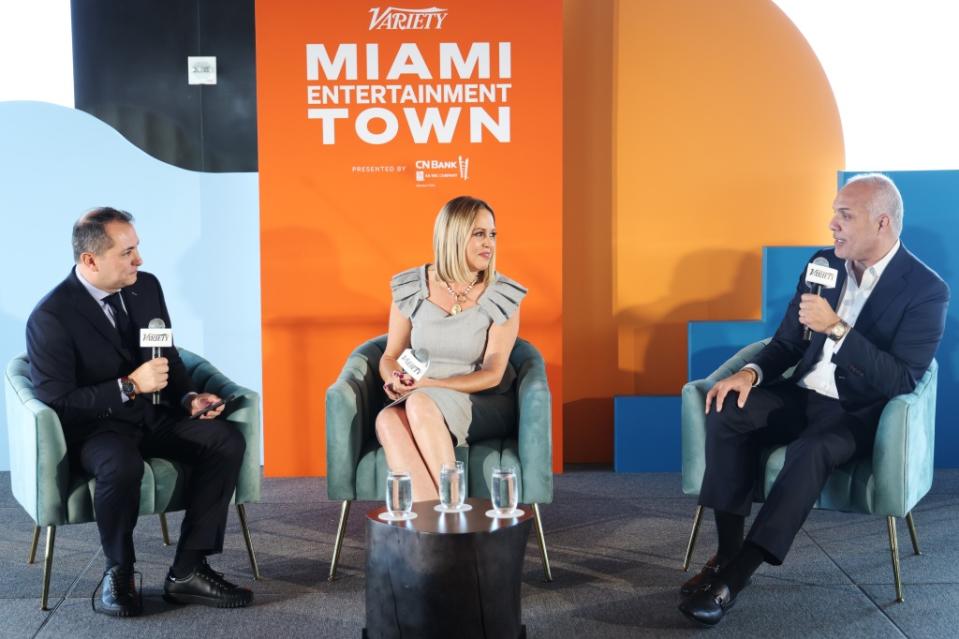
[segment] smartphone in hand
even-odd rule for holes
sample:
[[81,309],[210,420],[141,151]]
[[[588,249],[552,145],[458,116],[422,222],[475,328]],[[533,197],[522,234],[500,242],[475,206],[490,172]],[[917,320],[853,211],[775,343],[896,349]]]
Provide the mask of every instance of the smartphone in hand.
[[190,416],[189,419],[193,420],[198,419],[203,415],[219,407],[234,401],[240,397],[240,395],[231,395],[230,397],[220,400],[205,407],[198,412]]

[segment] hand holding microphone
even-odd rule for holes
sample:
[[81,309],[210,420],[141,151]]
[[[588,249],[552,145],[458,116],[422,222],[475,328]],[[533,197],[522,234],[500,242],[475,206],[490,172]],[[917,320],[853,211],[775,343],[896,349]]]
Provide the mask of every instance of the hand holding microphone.
[[[392,380],[384,385],[384,389],[391,400],[398,400],[411,390],[425,376],[430,364],[430,355],[426,349],[416,349],[406,348],[396,360],[404,372],[394,371]],[[400,384],[398,389],[395,384]]]
[[827,301],[820,296],[823,288],[835,288],[838,278],[838,271],[830,267],[828,261],[822,257],[818,257],[812,263],[808,264],[805,279],[806,285],[812,293],[802,294],[799,312],[799,321],[805,326],[803,338],[806,342],[811,340],[813,331],[822,332],[835,324],[840,319],[829,305]]
[[[162,354],[162,347],[171,347],[173,343],[172,330],[167,328],[163,319],[154,317],[149,323],[148,328],[140,330],[140,348],[151,348],[151,358],[130,375],[141,393],[152,392],[152,402],[155,406],[160,403],[160,391],[167,385],[169,368],[168,361]],[[141,371],[146,385],[141,385],[140,380],[137,376]]]

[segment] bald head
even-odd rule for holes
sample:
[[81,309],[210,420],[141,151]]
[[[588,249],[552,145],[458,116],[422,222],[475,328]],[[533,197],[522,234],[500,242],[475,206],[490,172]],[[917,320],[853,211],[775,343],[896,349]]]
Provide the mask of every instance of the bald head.
[[902,231],[904,210],[902,197],[896,185],[888,176],[878,173],[869,173],[853,176],[843,188],[843,192],[848,189],[858,192],[866,197],[865,203],[872,218],[877,219],[883,215],[888,217],[892,232],[898,238]]

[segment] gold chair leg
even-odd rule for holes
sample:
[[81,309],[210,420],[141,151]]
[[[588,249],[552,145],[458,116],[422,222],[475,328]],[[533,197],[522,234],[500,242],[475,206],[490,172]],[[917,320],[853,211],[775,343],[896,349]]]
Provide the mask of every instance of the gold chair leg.
[[692,554],[696,543],[702,519],[704,508],[702,505],[698,505],[695,512],[692,530],[691,530],[682,567],[684,572],[687,571],[690,563]]
[[258,580],[261,578],[251,536],[247,522],[244,504],[236,504],[237,511],[252,570],[254,580]]
[[906,519],[915,555],[921,555],[921,552],[914,520],[911,512],[906,515]]
[[539,505],[535,503],[532,506],[534,513],[534,522],[537,539],[543,561],[545,577],[545,582],[551,582],[553,581],[549,559],[543,530]]
[[890,550],[892,558],[894,577],[896,592],[896,602],[903,602],[902,586],[900,572],[900,564],[898,548],[898,544],[896,526],[896,518],[893,516],[887,516],[887,524],[889,535]]
[[50,524],[47,528],[44,565],[42,579],[41,602],[40,609],[44,611],[48,610],[48,600],[50,580],[52,569],[52,563],[54,551],[55,535],[56,527]]
[[28,564],[33,564],[35,561],[35,557],[38,544],[40,536],[40,526],[35,526],[31,547],[29,553],[28,560]]
[[341,505],[341,512],[335,540],[333,554],[328,579],[329,582],[334,581],[342,547],[343,538],[345,534],[345,530],[351,504],[351,500],[344,500]]
[[170,546],[171,544],[169,536],[168,527],[166,518],[165,513],[159,513],[159,517],[162,536],[163,544],[165,546]]

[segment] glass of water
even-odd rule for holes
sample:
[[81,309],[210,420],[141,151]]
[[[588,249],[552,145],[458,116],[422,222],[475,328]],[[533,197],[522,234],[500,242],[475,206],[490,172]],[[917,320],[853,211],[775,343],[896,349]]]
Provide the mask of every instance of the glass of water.
[[492,471],[491,484],[491,494],[494,514],[499,517],[514,516],[522,513],[517,512],[518,495],[517,490],[517,479],[515,469],[511,467],[494,467]]
[[384,519],[389,520],[402,520],[412,518],[413,495],[411,477],[408,471],[389,471],[386,481],[386,511]]
[[440,504],[435,509],[440,512],[461,512],[471,509],[465,502],[465,470],[463,461],[457,461],[452,464],[443,464],[440,471],[439,490]]

